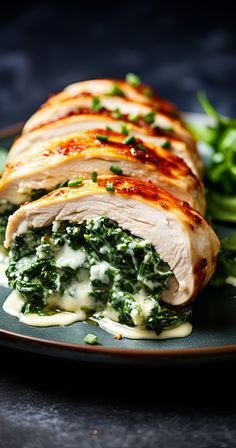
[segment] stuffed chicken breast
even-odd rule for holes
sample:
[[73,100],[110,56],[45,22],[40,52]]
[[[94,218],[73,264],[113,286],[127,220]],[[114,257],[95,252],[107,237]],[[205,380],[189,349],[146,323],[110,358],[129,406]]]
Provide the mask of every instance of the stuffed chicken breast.
[[206,221],[186,203],[178,200],[150,182],[121,176],[98,177],[97,182],[85,181],[76,188],[61,188],[34,202],[24,205],[10,217],[7,228],[5,246],[10,249],[10,260],[7,272],[9,283],[17,292],[17,300],[10,302],[8,298],[4,309],[24,320],[25,315],[33,315],[35,325],[40,325],[37,314],[48,315],[48,325],[55,323],[50,316],[69,312],[75,321],[92,316],[100,322],[104,319],[131,327],[140,328],[159,334],[163,329],[172,328],[186,321],[186,308],[209,280],[215,268],[216,256],[219,249],[218,239]]
[[158,147],[149,142],[144,141],[131,135],[126,136],[109,130],[95,129],[71,134],[32,146],[30,151],[14,164],[9,162],[0,183],[0,199],[15,204],[20,204],[27,200],[31,200],[35,195],[45,193],[54,189],[61,183],[72,182],[81,177],[87,179],[98,175],[121,174],[138,178],[152,180],[154,184],[163,188],[168,192],[174,194],[177,198],[186,201],[203,214],[205,210],[205,200],[203,186],[201,182],[191,171],[181,158],[175,156],[169,151],[172,143],[162,145],[169,148]]

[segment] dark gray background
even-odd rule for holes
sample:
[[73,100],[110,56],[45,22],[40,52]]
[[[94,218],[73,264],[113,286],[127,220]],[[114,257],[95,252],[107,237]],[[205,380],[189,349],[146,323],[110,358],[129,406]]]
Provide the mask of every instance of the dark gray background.
[[165,0],[94,2],[88,0],[81,2],[18,2],[17,5],[10,4],[7,10],[1,10],[0,19],[0,125],[4,126],[26,118],[44,101],[48,94],[59,90],[69,83],[88,78],[99,77],[123,77],[127,72],[132,71],[139,74],[145,82],[150,83],[163,95],[178,104],[180,108],[191,111],[199,109],[196,98],[196,90],[203,87],[222,112],[234,114],[236,107],[236,69],[235,52],[236,48],[235,15],[230,2],[225,1],[219,6],[212,2],[188,2]]
[[[177,103],[183,110],[196,111],[200,110],[195,96],[197,89],[204,88],[221,112],[236,115],[236,47],[235,14],[229,2],[222,2],[221,6],[208,2],[189,3],[166,1],[145,1],[141,2],[93,2],[18,2],[18,6],[10,2],[0,13],[0,126],[5,126],[26,119],[51,92],[57,91],[70,82],[97,76],[111,76],[122,77],[128,70],[140,74],[144,81],[153,85],[164,96]],[[149,369],[114,368],[82,365],[36,358],[0,349],[0,448],[63,447],[100,448],[113,447],[231,447],[235,446],[236,420],[235,363],[229,362],[211,367],[195,365],[191,368]]]

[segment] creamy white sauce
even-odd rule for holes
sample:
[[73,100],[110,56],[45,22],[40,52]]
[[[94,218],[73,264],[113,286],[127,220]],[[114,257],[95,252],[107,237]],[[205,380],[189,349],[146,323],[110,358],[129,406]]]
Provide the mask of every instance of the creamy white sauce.
[[57,253],[55,258],[57,267],[69,267],[73,269],[76,269],[82,265],[84,261],[86,256],[84,251],[80,250],[73,250],[68,244],[64,244],[64,245]]
[[7,298],[3,305],[3,310],[7,313],[13,316],[18,318],[20,322],[29,325],[42,327],[47,326],[64,326],[69,325],[77,321],[84,320],[84,313],[78,312],[61,311],[56,313],[52,315],[41,316],[35,313],[24,314],[20,312],[24,304],[24,300],[17,291],[13,291]]
[[235,287],[236,287],[236,277],[230,276],[226,278],[225,283],[229,284]]
[[192,331],[192,325],[188,322],[182,324],[174,328],[166,329],[164,330],[158,335],[153,331],[148,330],[144,327],[130,327],[111,320],[107,318],[99,319],[91,318],[91,320],[97,322],[101,328],[110,333],[116,335],[120,335],[125,338],[130,339],[164,339],[181,338],[186,337],[190,335]]
[[[89,294],[91,290],[91,281],[98,280],[105,284],[109,283],[108,269],[113,267],[105,261],[103,261],[92,266],[89,271],[82,268],[77,277],[62,295],[58,293],[48,297],[48,304],[50,308],[56,310],[54,314],[50,315],[40,315],[36,313],[23,314],[21,311],[24,304],[24,299],[17,291],[13,291],[6,300],[3,306],[4,311],[13,316],[17,317],[19,321],[25,324],[35,326],[60,326],[69,325],[77,321],[86,320],[86,313],[85,309],[94,309],[94,300]],[[185,323],[173,328],[164,330],[158,335],[153,331],[147,330],[142,324],[155,305],[155,300],[149,299],[143,290],[133,296],[136,304],[131,312],[131,316],[136,327],[130,327],[119,323],[119,313],[112,308],[107,307],[104,313],[104,318],[100,319],[91,318],[96,321],[102,329],[113,334],[120,334],[124,337],[130,339],[165,339],[183,337],[187,336],[192,332],[192,327],[190,323]],[[58,267],[63,267],[67,266],[75,270],[82,265],[85,260],[87,254],[82,250],[74,250],[66,244],[57,252],[55,259]],[[5,263],[4,254],[0,252],[0,264],[2,259]],[[31,263],[29,256],[26,260],[22,259],[21,262]],[[44,257],[44,253],[37,252],[38,257]],[[0,276],[1,274],[1,264],[0,266]],[[101,248],[104,250],[105,246]]]
[[3,248],[0,248],[0,286],[3,286],[7,287],[8,285],[8,280],[6,276],[5,272],[8,266],[8,256],[6,252]]
[[[18,292],[13,291],[6,300],[3,306],[5,312],[19,319],[19,321],[25,324],[35,326],[64,326],[69,325],[77,321],[85,320],[84,312],[80,311],[76,312],[65,311],[61,311],[49,316],[41,316],[35,313],[32,313],[24,315],[21,311],[24,301]],[[112,319],[104,318],[100,320],[93,318],[90,319],[98,323],[101,328],[110,333],[115,334],[121,334],[123,338],[134,339],[160,339],[181,338],[190,335],[192,331],[192,325],[187,322],[174,328],[164,330],[158,335],[154,332],[146,329],[143,327],[130,327],[111,320]]]

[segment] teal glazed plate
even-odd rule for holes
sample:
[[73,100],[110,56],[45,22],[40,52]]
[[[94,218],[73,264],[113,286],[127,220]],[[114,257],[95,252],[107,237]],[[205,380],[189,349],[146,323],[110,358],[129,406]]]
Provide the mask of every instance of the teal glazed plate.
[[[132,340],[126,339],[116,340],[113,335],[106,332],[95,325],[83,322],[79,322],[63,327],[32,327],[21,323],[15,318],[5,313],[2,308],[3,303],[10,292],[10,288],[0,287],[0,345],[11,348],[52,357],[88,362],[116,364],[171,365],[190,363],[208,362],[227,358],[236,357],[236,288],[226,285],[218,288],[209,286],[202,292],[194,303],[192,316],[193,330],[191,335],[183,339],[157,340]],[[0,131],[0,147],[8,149],[21,129],[21,124],[7,129]],[[82,341],[89,332],[98,336],[99,345],[87,345]],[[218,226],[219,235],[226,236],[236,231],[232,226]],[[202,120],[202,115],[189,114],[191,120]],[[0,164],[2,169],[5,159],[3,150],[1,150]]]

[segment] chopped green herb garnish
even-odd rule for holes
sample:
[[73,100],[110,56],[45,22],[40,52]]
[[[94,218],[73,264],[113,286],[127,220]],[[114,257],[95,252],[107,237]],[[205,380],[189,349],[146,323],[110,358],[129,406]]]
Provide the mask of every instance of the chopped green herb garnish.
[[135,87],[139,86],[141,82],[141,81],[140,77],[132,73],[128,73],[126,76],[126,81],[131,85]]
[[168,132],[173,132],[173,128],[171,126],[167,126],[162,128],[164,129],[164,130]]
[[116,84],[115,83],[113,87],[109,92],[108,91],[106,95],[109,96],[123,96],[124,98],[125,94],[121,88]]
[[75,187],[79,185],[83,184],[84,179],[81,177],[79,178],[70,180],[69,182],[68,180],[68,187]]
[[103,109],[103,107],[99,98],[95,96],[92,98],[91,109],[95,111],[99,111]]
[[104,135],[96,135],[96,139],[102,142],[108,142],[109,138],[108,136]]
[[128,136],[128,137],[124,139],[123,143],[126,144],[132,144],[136,143],[136,140],[134,136]]
[[119,166],[115,165],[111,165],[110,167],[110,171],[114,173],[114,174],[121,175],[123,174],[123,172],[121,168]]
[[130,114],[128,117],[129,120],[135,123],[139,118],[139,114],[135,113],[134,114]]
[[3,246],[3,244],[5,237],[5,233],[8,221],[10,215],[14,213],[17,208],[17,206],[12,204],[8,202],[9,203],[6,203],[0,213],[0,245]]
[[127,126],[123,123],[121,123],[121,133],[124,135],[128,135],[129,134],[129,130]]
[[167,140],[161,144],[161,148],[162,147],[166,149],[169,149],[171,146],[169,141]]
[[143,93],[146,97],[150,98],[153,97],[153,91],[148,87],[144,87],[143,89]]
[[113,183],[111,182],[107,182],[106,185],[106,190],[110,192],[115,192],[115,188]]
[[91,173],[91,179],[95,184],[97,181],[97,175],[98,177],[97,171],[96,173],[95,171]]
[[62,181],[59,185],[58,183],[57,188],[60,188],[68,186],[68,180],[66,180]]
[[144,152],[146,152],[146,149],[142,143],[139,143],[137,146],[138,149]]
[[116,119],[120,119],[122,116],[122,115],[119,109],[118,108],[116,109],[112,112],[112,117]]
[[149,124],[152,124],[155,120],[156,115],[156,111],[152,111],[150,112],[144,116],[144,121]]
[[106,126],[106,130],[111,131],[113,131],[112,127],[108,126]]
[[98,336],[91,334],[87,334],[85,338],[82,340],[87,344],[93,345],[98,343]]

